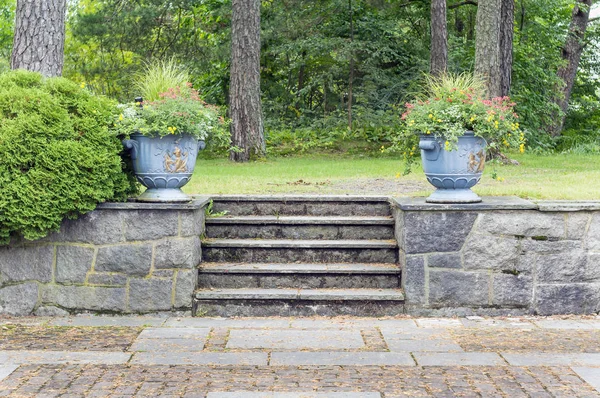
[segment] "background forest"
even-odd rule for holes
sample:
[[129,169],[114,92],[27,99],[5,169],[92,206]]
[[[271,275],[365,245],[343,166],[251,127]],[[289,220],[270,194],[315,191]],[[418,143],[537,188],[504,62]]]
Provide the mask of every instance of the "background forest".
[[[429,71],[430,49],[430,2],[424,0],[264,0],[261,11],[261,88],[268,153],[282,155],[301,152],[324,151],[377,152],[388,145],[401,126],[400,120],[403,104],[419,92],[422,76]],[[149,60],[173,58],[190,70],[194,85],[208,102],[224,106],[228,103],[231,33],[231,1],[225,0],[69,0],[64,76],[86,85],[90,90],[127,102],[137,95],[130,82]],[[562,65],[561,48],[565,44],[575,0],[516,0],[515,9],[511,97],[515,100],[527,137],[529,150],[600,153],[600,27],[593,14],[587,30],[584,48],[562,135],[553,138],[546,130],[556,112],[555,97],[562,83],[556,73]],[[448,0],[448,68],[450,72],[472,71],[475,57],[476,1]],[[13,34],[14,0],[0,0],[0,70],[8,70]],[[211,144],[213,154],[227,153],[229,137],[213,137]],[[350,127],[348,113],[350,108],[352,115]]]

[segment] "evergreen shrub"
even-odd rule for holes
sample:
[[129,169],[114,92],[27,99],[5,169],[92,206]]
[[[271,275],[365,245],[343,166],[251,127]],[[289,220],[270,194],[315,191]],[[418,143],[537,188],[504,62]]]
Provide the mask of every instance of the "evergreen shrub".
[[0,75],[0,171],[0,243],[7,244],[13,234],[31,240],[44,237],[50,231],[59,229],[63,218],[75,218],[79,215],[93,210],[100,201],[122,201],[137,190],[133,177],[128,173],[120,155],[122,148],[119,138],[108,130],[114,119],[115,104],[107,98],[95,96],[78,84],[63,78],[44,78],[37,73],[22,71],[12,71]]

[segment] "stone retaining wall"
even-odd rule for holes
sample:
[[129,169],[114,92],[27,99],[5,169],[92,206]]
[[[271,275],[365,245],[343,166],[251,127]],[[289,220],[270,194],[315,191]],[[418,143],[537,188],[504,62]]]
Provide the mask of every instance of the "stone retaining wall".
[[600,312],[600,202],[530,202],[516,198],[485,198],[483,203],[472,205],[440,205],[426,204],[424,199],[393,199],[397,238],[400,246],[400,258],[404,266],[402,278],[405,291],[407,312],[421,315],[480,314],[587,314]]
[[164,311],[191,311],[192,294],[197,284],[197,266],[201,259],[200,237],[204,229],[204,209],[207,199],[198,199],[188,204],[171,205],[130,203],[109,203],[99,205],[97,209],[75,220],[66,220],[59,231],[39,241],[19,241],[0,248],[0,314],[17,315],[61,315],[70,312],[92,311],[99,313],[146,313]]
[[[600,202],[531,202],[516,198],[485,198],[484,203],[472,205],[427,205],[423,199],[391,199],[394,210],[396,237],[399,243],[402,283],[406,298],[405,312],[416,315],[511,314],[586,314],[600,312]],[[190,204],[174,205],[129,203],[100,205],[98,209],[76,220],[66,220],[60,231],[36,242],[16,241],[0,249],[0,314],[17,315],[54,315],[87,311],[99,313],[144,313],[182,311],[191,315],[192,294],[197,285],[197,267],[202,257],[200,238],[204,231],[204,208],[209,198],[198,198]]]

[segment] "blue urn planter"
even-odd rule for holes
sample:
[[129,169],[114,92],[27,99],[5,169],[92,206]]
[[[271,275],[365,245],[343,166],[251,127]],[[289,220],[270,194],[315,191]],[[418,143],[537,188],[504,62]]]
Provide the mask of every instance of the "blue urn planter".
[[192,176],[198,152],[205,147],[205,143],[188,134],[172,135],[161,137],[150,137],[137,133],[133,133],[128,140],[123,140],[123,146],[130,151],[135,175],[138,181],[148,189],[136,200],[147,202],[187,202],[191,199],[179,189],[188,183]]
[[432,135],[421,135],[419,146],[421,153],[422,163],[428,182],[438,189],[425,200],[430,203],[476,203],[481,202],[481,198],[470,189],[480,181],[486,160],[486,141],[480,137],[475,137],[473,131],[468,131],[458,139],[458,149],[450,151],[444,150],[444,142],[441,142]]

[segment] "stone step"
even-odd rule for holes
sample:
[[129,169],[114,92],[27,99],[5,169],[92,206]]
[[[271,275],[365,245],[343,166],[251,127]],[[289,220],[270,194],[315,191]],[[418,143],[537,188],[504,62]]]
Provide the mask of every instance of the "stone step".
[[199,267],[200,273],[220,273],[243,274],[270,274],[274,273],[283,274],[384,274],[397,274],[401,273],[401,269],[397,264],[375,263],[328,263],[324,264],[314,263],[213,263],[201,263]]
[[326,288],[350,289],[359,288],[398,288],[400,284],[400,268],[393,264],[230,264],[213,263],[200,265],[199,270],[198,287],[203,288],[227,289],[234,288],[262,288],[266,289],[281,288],[298,288],[303,289]]
[[272,240],[264,239],[250,240],[252,239],[205,239],[201,241],[204,248],[282,248],[305,249],[327,248],[340,249],[350,248],[365,249],[392,249],[397,248],[397,244],[395,240],[303,240],[281,239]]
[[208,239],[203,241],[203,259],[207,262],[286,263],[298,262],[309,263],[398,263],[398,251],[396,242],[391,240],[254,240],[232,239]]
[[224,289],[212,290],[200,289],[195,292],[194,305],[194,316],[303,316],[320,315],[324,316],[345,315],[370,316],[397,315],[404,313],[404,295],[400,289]]
[[394,239],[394,221],[391,217],[383,216],[353,216],[349,217],[331,216],[318,217],[314,216],[232,216],[230,217],[208,218],[206,222],[206,234],[209,238],[254,239],[325,239],[329,240],[342,239]]
[[325,216],[391,216],[389,198],[380,196],[323,195],[319,196],[293,195],[220,195],[212,197],[213,203],[212,212],[216,213],[227,211],[227,214],[235,216],[279,216],[290,215]]

